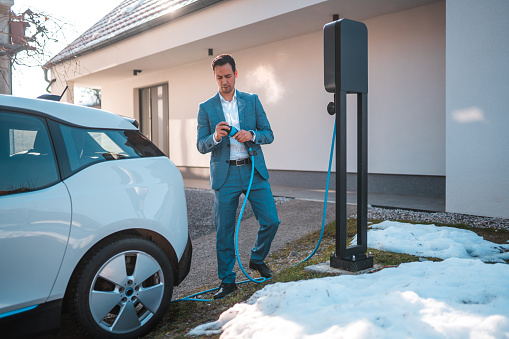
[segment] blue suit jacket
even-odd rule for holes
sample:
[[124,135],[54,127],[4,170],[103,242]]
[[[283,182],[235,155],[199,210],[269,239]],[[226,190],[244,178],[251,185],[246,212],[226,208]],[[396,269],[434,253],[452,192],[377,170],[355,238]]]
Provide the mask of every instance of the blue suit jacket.
[[[210,183],[212,189],[218,189],[224,184],[229,170],[230,144],[229,137],[224,137],[219,144],[215,145],[213,140],[216,125],[222,121],[226,121],[222,108],[219,92],[215,96],[200,104],[198,115],[197,140],[197,148],[200,153],[205,154],[211,151],[210,170]],[[240,124],[240,128],[244,130],[253,130],[255,133],[255,142],[252,147],[253,151],[257,152],[254,163],[257,171],[263,178],[268,179],[269,175],[266,166],[262,150],[260,145],[272,143],[274,136],[267,118],[260,101],[257,95],[243,92],[237,91],[237,101]]]

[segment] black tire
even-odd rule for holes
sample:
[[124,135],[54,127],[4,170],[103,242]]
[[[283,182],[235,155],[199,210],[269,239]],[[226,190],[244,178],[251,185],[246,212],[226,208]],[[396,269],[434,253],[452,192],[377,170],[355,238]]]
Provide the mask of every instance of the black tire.
[[157,324],[165,313],[171,301],[173,289],[173,273],[171,264],[164,251],[154,243],[144,238],[136,237],[121,237],[99,248],[88,256],[77,269],[77,273],[71,281],[70,310],[79,327],[89,335],[100,338],[137,338],[146,334]]

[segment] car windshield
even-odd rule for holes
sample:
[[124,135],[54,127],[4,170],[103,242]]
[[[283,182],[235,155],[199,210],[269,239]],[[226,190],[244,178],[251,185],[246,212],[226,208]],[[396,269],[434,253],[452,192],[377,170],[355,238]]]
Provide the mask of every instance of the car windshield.
[[75,172],[80,169],[93,163],[108,160],[115,160],[129,158],[135,158],[149,156],[159,156],[163,154],[148,140],[137,131],[111,130],[88,129],[73,127],[65,125],[60,125],[61,130],[68,156],[71,171]]

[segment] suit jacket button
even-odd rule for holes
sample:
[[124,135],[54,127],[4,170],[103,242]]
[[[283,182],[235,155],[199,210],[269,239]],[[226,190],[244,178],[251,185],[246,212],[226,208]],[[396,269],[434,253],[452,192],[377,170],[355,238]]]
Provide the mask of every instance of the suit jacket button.
[[230,144],[227,144],[227,147],[230,147]]
[[226,163],[229,163],[229,160],[226,160]]

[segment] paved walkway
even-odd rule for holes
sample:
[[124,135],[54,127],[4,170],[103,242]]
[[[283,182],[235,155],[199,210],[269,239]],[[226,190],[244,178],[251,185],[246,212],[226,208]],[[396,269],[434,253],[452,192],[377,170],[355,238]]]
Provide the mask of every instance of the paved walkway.
[[[295,199],[277,206],[278,212],[281,223],[275,238],[272,244],[271,251],[276,251],[282,248],[287,244],[321,228],[323,208],[323,202]],[[217,276],[217,266],[215,248],[215,232],[201,236],[193,241],[193,259],[190,273],[181,285],[175,288],[173,300],[190,294],[192,291],[219,286],[220,282]],[[239,252],[244,266],[246,268],[259,225],[254,216],[243,221],[240,226],[239,241]],[[326,223],[335,220],[335,203],[328,203]],[[245,280],[244,276],[236,264],[237,274],[237,281]],[[356,205],[349,205],[347,213],[351,215],[356,213]]]
[[[378,207],[395,208],[428,211],[445,211],[445,198],[427,197],[380,193],[368,193],[368,204]],[[307,200],[320,201],[324,201],[325,189],[314,189],[299,187],[275,185],[271,185],[274,196],[289,197]],[[185,186],[193,188],[210,189],[209,181],[200,179],[185,179]],[[355,191],[347,191],[347,203],[356,204],[357,194]],[[336,192],[330,189],[328,202],[336,202]]]

